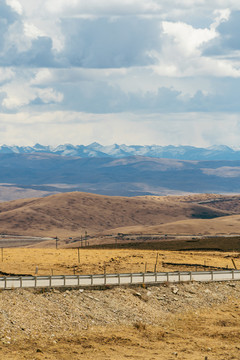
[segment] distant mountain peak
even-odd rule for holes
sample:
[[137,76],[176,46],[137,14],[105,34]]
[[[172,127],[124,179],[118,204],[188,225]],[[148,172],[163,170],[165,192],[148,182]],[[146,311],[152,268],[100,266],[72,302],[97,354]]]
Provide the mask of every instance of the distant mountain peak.
[[240,149],[232,149],[231,147],[224,145],[214,145],[207,148],[201,148],[183,145],[179,146],[170,145],[166,146],[156,145],[128,145],[122,144],[102,145],[97,142],[94,142],[88,145],[73,145],[69,143],[56,146],[55,147],[42,145],[38,143],[33,146],[16,146],[0,145],[0,153],[16,153],[25,154],[41,152],[44,153],[56,154],[64,156],[71,156],[87,158],[99,157],[104,158],[102,157],[122,158],[132,156],[139,156],[184,160],[240,160]]

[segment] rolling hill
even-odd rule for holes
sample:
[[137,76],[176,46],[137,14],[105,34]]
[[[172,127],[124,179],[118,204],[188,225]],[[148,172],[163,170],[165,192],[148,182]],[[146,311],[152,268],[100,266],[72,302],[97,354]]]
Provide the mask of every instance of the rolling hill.
[[[228,202],[224,209],[217,209],[204,204],[198,204],[197,201],[193,202],[191,197],[158,197],[152,196],[134,197],[130,198],[126,197],[114,197],[99,195],[76,192],[59,194],[41,198],[26,199],[0,203],[0,232],[7,234],[29,235],[52,236],[64,237],[79,236],[87,231],[89,235],[98,232],[103,232],[117,228],[145,228],[149,229],[153,226],[160,231],[168,227],[176,229],[184,222],[191,228],[190,224],[198,224],[199,219],[209,219],[204,221],[217,221],[221,222],[221,219],[230,219],[233,212],[227,208]],[[198,196],[198,202],[210,198],[206,195]],[[213,196],[213,200],[217,196]]]

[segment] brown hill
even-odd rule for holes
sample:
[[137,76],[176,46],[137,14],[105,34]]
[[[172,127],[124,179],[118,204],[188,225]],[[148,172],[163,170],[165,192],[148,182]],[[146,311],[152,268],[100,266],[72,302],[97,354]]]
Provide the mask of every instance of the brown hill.
[[131,226],[112,229],[111,233],[115,234],[119,233],[128,234],[158,234],[179,235],[177,236],[186,235],[219,235],[236,235],[236,236],[240,234],[240,215],[230,216],[217,218],[213,219],[201,219],[183,220],[171,222],[166,223],[152,226],[145,226],[141,225],[137,226]]
[[8,202],[0,203],[0,233],[65,237],[72,236],[79,236],[85,232],[92,233],[108,230],[121,227],[142,226],[152,226],[190,219],[213,218],[221,216],[229,215],[229,212],[211,208],[210,206],[186,202],[174,197],[135,197],[131,198],[125,197],[115,197],[98,195],[76,192],[71,193],[59,194],[42,198],[27,199]]

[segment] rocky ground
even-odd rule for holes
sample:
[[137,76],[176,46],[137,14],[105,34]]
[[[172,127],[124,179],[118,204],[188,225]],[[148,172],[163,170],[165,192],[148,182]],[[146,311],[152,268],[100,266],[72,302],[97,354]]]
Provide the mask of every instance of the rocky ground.
[[[126,288],[122,287],[100,290],[73,289],[29,290],[6,290],[0,292],[0,359],[122,359],[128,357],[137,359],[144,355],[143,359],[203,359],[208,356],[208,360],[217,359],[240,359],[240,345],[238,346],[240,331],[239,317],[240,313],[240,282],[198,283],[166,284],[159,286],[138,287]],[[195,326],[199,321],[200,330],[199,340],[202,345],[198,350],[192,347],[192,343],[189,337],[191,332],[197,331]],[[219,353],[213,350],[218,341],[225,342],[225,348]],[[145,350],[137,356],[136,349],[140,349],[142,345]],[[161,351],[163,357],[158,357],[160,345],[166,349]],[[234,349],[233,354],[228,350]]]

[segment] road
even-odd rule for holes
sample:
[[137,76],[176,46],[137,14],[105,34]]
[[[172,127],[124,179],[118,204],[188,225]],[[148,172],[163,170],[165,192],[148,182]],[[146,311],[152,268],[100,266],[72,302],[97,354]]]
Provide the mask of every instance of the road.
[[55,239],[48,237],[41,237],[14,235],[9,235],[1,234],[0,237],[0,248],[6,248],[19,247],[30,246],[41,242]]
[[222,271],[191,272],[174,272],[142,273],[111,274],[89,275],[64,275],[42,276],[14,276],[0,277],[0,289],[29,288],[65,287],[82,287],[105,286],[143,284],[150,284],[173,283],[195,281],[203,282],[216,281],[221,281],[240,280],[240,270],[226,270]]

